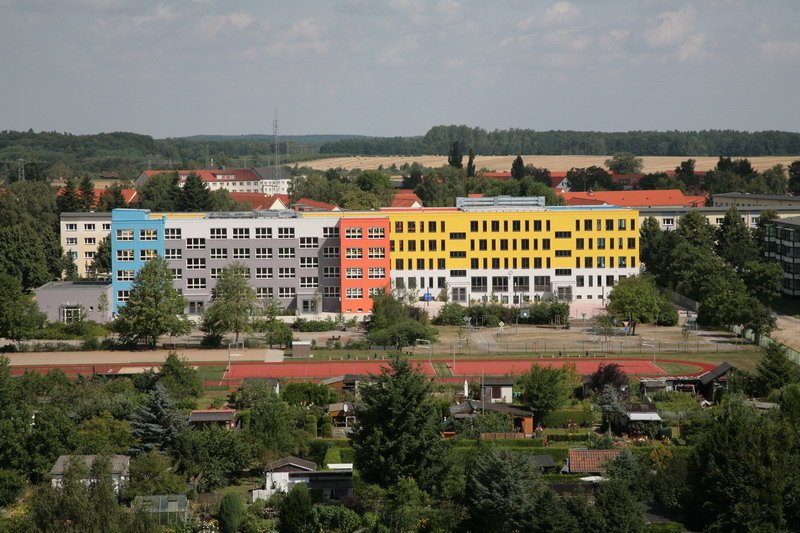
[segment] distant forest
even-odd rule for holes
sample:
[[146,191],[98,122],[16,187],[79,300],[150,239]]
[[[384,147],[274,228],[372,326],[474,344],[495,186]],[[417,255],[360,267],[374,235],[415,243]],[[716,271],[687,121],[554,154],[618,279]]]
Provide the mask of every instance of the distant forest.
[[585,132],[581,131],[538,131],[526,129],[516,129],[488,131],[480,128],[452,125],[432,127],[424,136],[410,137],[378,137],[345,139],[323,143],[319,149],[319,154],[368,155],[447,155],[454,142],[458,142],[463,153],[471,147],[480,155],[606,155],[621,152],[628,152],[643,156],[777,156],[800,154],[800,133],[776,131],[748,132],[730,130],[676,131]]
[[[738,157],[800,155],[800,133],[770,131],[753,133],[724,130],[692,132],[654,132],[640,131],[615,133],[562,131],[541,132],[519,129],[489,131],[465,126],[435,126],[423,136],[382,138],[339,135],[315,135],[281,136],[279,143],[280,164],[293,164],[316,158],[334,155],[447,155],[454,142],[458,142],[464,154],[472,147],[480,155],[540,154],[545,155],[605,155],[621,152],[630,152],[639,156],[663,155],[680,156],[733,156]],[[87,175],[94,177],[108,175],[132,180],[144,169],[196,169],[208,166],[245,167],[273,165],[275,152],[272,137],[268,135],[219,136],[205,135],[183,138],[155,139],[146,135],[121,132],[81,135],[53,132],[15,131],[0,131],[0,179],[16,180],[22,164],[27,180],[59,179]]]

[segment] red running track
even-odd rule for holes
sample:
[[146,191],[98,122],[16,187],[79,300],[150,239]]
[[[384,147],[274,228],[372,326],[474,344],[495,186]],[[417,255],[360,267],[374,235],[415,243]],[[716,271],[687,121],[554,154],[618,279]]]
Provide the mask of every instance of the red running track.
[[454,376],[466,375],[473,376],[485,375],[490,376],[517,375],[527,373],[533,365],[559,368],[567,364],[574,364],[579,375],[588,375],[594,373],[601,363],[615,363],[621,366],[625,373],[631,375],[667,375],[664,371],[649,360],[623,359],[610,360],[606,359],[538,359],[536,360],[475,360],[456,362],[455,367],[451,361],[447,365]]
[[[237,379],[258,377],[279,378],[310,378],[321,379],[348,374],[364,375],[369,374],[379,374],[382,367],[388,367],[388,361],[377,361],[351,362],[341,361],[304,363],[294,362],[272,363],[234,363],[224,375],[224,379]],[[435,376],[435,371],[429,363],[416,362],[417,368],[424,374],[428,376]]]

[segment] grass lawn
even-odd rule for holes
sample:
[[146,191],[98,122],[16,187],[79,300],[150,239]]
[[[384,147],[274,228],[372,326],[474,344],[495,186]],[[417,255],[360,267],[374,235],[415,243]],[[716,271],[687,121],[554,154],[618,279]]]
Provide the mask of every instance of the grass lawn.
[[202,381],[217,381],[222,379],[223,377],[226,366],[224,365],[198,365],[197,369],[198,375]]

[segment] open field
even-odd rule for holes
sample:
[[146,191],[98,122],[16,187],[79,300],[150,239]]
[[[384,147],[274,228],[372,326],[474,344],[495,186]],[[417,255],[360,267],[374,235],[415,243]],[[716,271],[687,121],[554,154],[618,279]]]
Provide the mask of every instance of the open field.
[[[364,170],[376,169],[380,166],[387,168],[394,164],[399,167],[403,164],[417,162],[426,167],[439,167],[447,164],[447,156],[429,156],[355,156],[328,158],[304,162],[305,166],[321,170],[340,167],[348,170],[356,168]],[[594,165],[604,167],[604,161],[611,156],[523,155],[524,163],[546,168],[552,171],[566,171],[574,167],[586,167]],[[661,156],[644,156],[644,172],[672,170],[689,157]],[[475,160],[476,169],[484,168],[498,171],[510,171],[511,165],[516,156],[485,156],[477,155]],[[800,156],[770,156],[768,157],[752,157],[748,158],[756,170],[764,170],[776,164],[788,165],[793,161],[800,159]],[[692,157],[696,162],[696,170],[711,170],[716,164],[719,157]]]

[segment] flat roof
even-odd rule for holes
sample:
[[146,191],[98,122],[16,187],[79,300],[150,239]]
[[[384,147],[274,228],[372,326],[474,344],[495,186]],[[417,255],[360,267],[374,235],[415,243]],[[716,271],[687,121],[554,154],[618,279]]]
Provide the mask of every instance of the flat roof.
[[88,289],[109,288],[112,284],[108,281],[52,281],[35,289],[36,290],[46,289],[53,290],[63,290]]
[[104,219],[111,220],[111,212],[63,212],[60,216],[61,219]]
[[759,194],[755,194],[735,192],[730,192],[726,193],[713,194],[712,198],[722,197],[725,198],[746,198],[755,199],[796,201],[800,203],[800,197],[789,195],[779,195]]

